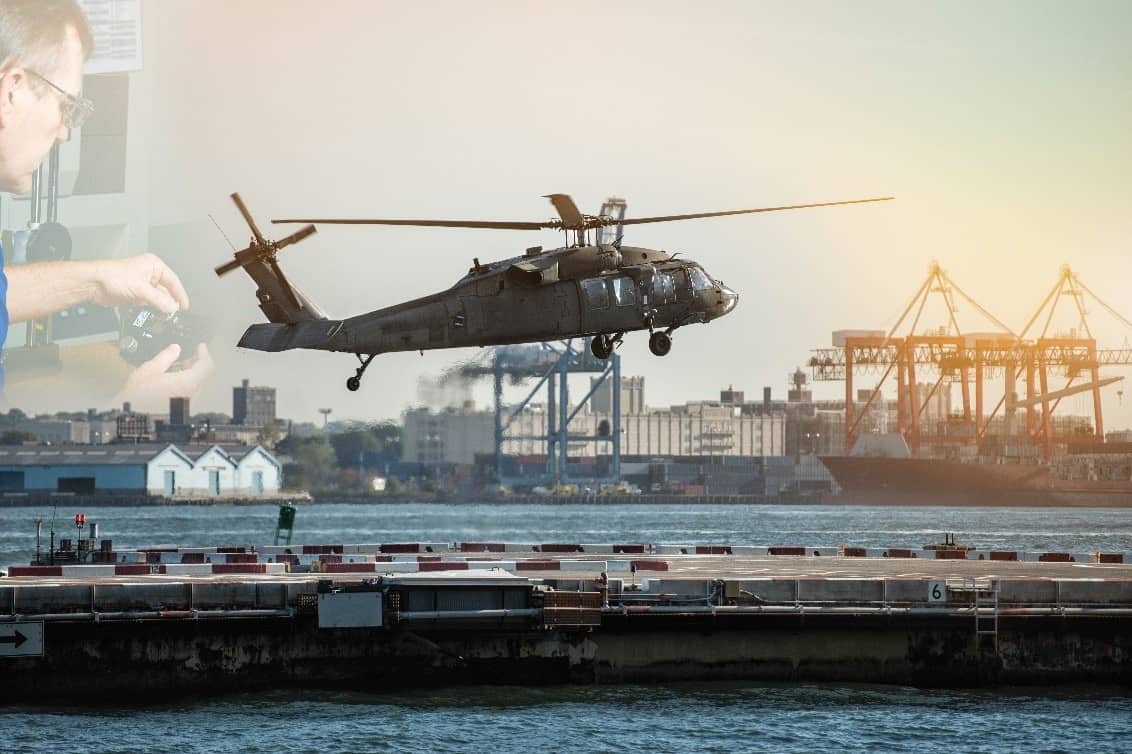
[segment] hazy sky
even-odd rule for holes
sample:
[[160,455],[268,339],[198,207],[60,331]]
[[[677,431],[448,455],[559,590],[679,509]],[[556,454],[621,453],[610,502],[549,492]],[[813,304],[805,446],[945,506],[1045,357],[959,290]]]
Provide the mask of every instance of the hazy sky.
[[[227,245],[206,220],[210,212],[237,244],[248,235],[226,195],[238,189],[258,218],[310,215],[540,220],[554,216],[542,194],[568,192],[590,213],[610,194],[626,197],[633,216],[895,195],[896,203],[630,227],[626,243],[683,252],[740,293],[738,310],[714,324],[678,330],[670,356],[653,358],[642,334],[626,336],[623,373],[644,375],[650,406],[714,397],[728,384],[755,397],[766,384],[782,397],[787,374],[842,328],[887,329],[937,259],[968,292],[1008,324],[1019,329],[1067,263],[1117,310],[1132,317],[1128,286],[1132,264],[1132,2],[570,2],[375,2],[359,0],[150,0],[144,4],[145,70],[132,81],[131,95],[151,103],[135,129],[149,160],[146,194],[152,225],[199,225],[199,259],[175,260],[193,284],[194,303],[222,321],[212,347],[220,367],[193,410],[230,409],[230,388],[242,377],[278,387],[278,412],[298,420],[316,420],[318,407],[331,407],[335,418],[393,418],[417,399],[418,379],[476,354],[467,350],[383,355],[371,366],[359,394],[345,391],[353,357],[315,352],[264,354],[236,350],[234,342],[247,324],[262,321],[250,279],[236,273],[217,281],[209,270],[229,257]],[[289,278],[334,317],[348,316],[448,287],[472,264],[562,240],[552,232],[325,227],[281,259]],[[1132,334],[1093,306],[1101,345],[1124,345]],[[1110,391],[1108,426],[1132,425],[1132,391],[1122,407]],[[966,305],[959,316],[967,330],[991,329]],[[818,385],[818,396],[840,397],[841,383]]]

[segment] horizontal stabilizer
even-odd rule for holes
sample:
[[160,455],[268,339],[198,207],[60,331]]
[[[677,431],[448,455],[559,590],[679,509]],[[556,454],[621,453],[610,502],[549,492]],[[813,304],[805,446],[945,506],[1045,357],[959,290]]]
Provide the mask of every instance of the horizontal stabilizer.
[[275,352],[300,348],[326,350],[337,350],[332,347],[332,341],[342,327],[342,320],[308,320],[295,323],[268,323],[252,325],[245,332],[238,343],[239,347],[262,351]]

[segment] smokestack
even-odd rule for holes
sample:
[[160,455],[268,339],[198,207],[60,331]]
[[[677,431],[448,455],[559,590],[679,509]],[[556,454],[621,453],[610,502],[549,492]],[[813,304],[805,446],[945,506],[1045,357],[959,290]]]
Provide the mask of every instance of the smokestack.
[[769,386],[765,386],[763,389],[763,406],[765,411],[769,413],[771,405],[772,388]]

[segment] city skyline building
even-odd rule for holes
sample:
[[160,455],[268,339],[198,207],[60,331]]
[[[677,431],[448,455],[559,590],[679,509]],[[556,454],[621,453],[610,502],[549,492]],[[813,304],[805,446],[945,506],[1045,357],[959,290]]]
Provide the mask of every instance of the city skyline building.
[[276,388],[266,386],[251,386],[248,379],[243,379],[241,385],[233,388],[233,424],[252,427],[262,427],[274,423],[276,419]]

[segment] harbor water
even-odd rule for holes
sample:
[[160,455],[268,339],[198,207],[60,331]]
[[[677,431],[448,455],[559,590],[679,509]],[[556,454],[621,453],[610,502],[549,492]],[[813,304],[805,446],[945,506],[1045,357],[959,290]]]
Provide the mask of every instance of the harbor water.
[[[979,508],[768,505],[600,505],[416,504],[322,504],[299,505],[294,528],[294,544],[474,541],[776,545],[894,547],[916,547],[940,541],[944,533],[955,533],[960,543],[990,549],[1079,552],[1132,550],[1132,508]],[[34,554],[35,519],[44,519],[43,545],[46,549],[53,516],[56,537],[74,538],[73,515],[80,512],[100,526],[100,538],[113,539],[116,548],[165,545],[198,546],[271,544],[278,506],[215,505],[87,508],[79,510],[26,507],[0,508],[0,567],[27,563]]]
[[[879,686],[699,684],[695,685],[525,688],[483,686],[377,695],[310,690],[204,697],[159,707],[80,708],[0,707],[0,752],[16,754],[72,748],[93,752],[408,752],[428,751],[559,752],[738,752],[918,752],[944,748],[952,752],[1123,752],[1132,750],[1132,697],[1127,689],[1097,688],[1001,689],[993,692],[931,690]],[[299,507],[293,543],[424,541],[484,541],[810,545],[921,546],[954,531],[959,541],[983,549],[1132,551],[1132,512],[1119,509],[932,508],[686,505],[572,506],[319,504]],[[277,506],[217,506],[96,508],[80,511],[120,548],[167,544],[194,546],[270,543]],[[0,508],[0,566],[27,562],[34,553],[34,521],[44,519],[44,547],[52,510]],[[73,510],[55,510],[55,537],[74,537]]]
[[379,752],[606,752],[610,753],[755,752],[921,752],[943,750],[957,754],[1125,753],[1132,736],[1132,699],[1086,690],[963,692],[886,687],[727,685],[533,688],[475,687],[380,696],[343,693],[283,692],[204,699],[174,707],[126,709],[66,709],[0,708],[0,741],[7,754],[70,750],[124,754],[205,754]]

